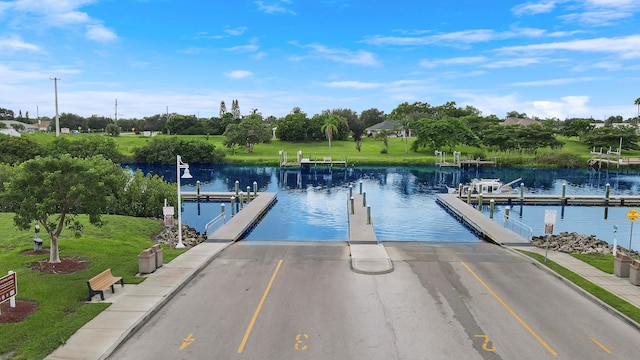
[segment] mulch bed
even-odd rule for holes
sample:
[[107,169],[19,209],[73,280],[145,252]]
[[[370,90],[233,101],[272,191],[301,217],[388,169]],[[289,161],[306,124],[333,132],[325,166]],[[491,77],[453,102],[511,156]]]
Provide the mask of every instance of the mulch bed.
[[75,257],[68,257],[66,258],[61,258],[61,263],[51,263],[47,260],[39,261],[32,263],[30,267],[33,270],[40,271],[44,273],[53,274],[67,274],[76,272],[84,269],[89,266],[89,262],[81,258]]
[[0,324],[9,323],[15,323],[20,322],[27,318],[28,316],[36,311],[38,307],[37,303],[32,301],[20,300],[16,300],[16,306],[12,308],[9,301],[0,304]]
[[[89,266],[89,261],[78,257],[61,258],[61,263],[49,263],[48,259],[31,263],[31,270],[39,271],[50,274],[67,274],[76,272],[84,269]],[[10,307],[10,301],[6,301],[0,305],[0,324],[21,322],[37,310],[38,306],[36,302],[24,300],[16,300],[16,307]],[[21,255],[27,256],[49,254],[49,249],[41,249],[39,250],[30,250],[22,252]]]

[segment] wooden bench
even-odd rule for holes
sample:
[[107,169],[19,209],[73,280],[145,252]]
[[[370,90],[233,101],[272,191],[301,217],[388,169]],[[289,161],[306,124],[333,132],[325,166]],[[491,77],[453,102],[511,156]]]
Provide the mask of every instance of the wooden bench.
[[110,268],[106,270],[88,280],[87,283],[89,291],[89,296],[88,300],[91,301],[92,297],[96,294],[100,294],[101,300],[104,300],[104,291],[110,287],[113,293],[115,292],[114,288],[114,284],[118,282],[124,287],[123,277],[114,277],[111,272]]

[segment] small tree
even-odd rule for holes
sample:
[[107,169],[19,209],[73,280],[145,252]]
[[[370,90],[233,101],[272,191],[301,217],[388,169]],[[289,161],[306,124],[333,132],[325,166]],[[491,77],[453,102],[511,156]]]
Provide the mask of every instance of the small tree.
[[106,133],[111,136],[119,136],[120,134],[120,129],[117,125],[112,123],[113,124],[108,124],[105,128]]
[[244,117],[239,124],[229,124],[226,129],[223,135],[227,137],[224,142],[225,146],[233,149],[235,145],[246,146],[249,153],[252,153],[254,145],[258,143],[269,143],[271,139],[271,132],[267,124],[264,122],[259,114],[251,114],[251,115]]
[[49,263],[60,263],[58,240],[61,233],[65,227],[75,231],[75,235],[79,237],[83,226],[75,219],[78,214],[87,214],[92,225],[101,226],[101,215],[108,207],[112,194],[116,194],[125,185],[126,175],[120,166],[100,156],[86,159],[74,158],[68,155],[57,157],[39,157],[25,162],[18,167],[13,177],[6,183],[5,191],[1,194],[2,202],[15,209],[14,224],[21,230],[28,230],[36,219],[51,239]]

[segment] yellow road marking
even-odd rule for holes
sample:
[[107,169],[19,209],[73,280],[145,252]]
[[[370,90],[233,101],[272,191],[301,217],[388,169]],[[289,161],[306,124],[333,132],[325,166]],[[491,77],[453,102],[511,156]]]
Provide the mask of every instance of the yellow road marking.
[[309,338],[308,334],[304,333],[301,333],[296,335],[296,342],[294,345],[294,349],[297,350],[307,350],[308,347],[305,343],[304,345],[304,340],[305,340]]
[[535,338],[554,356],[557,356],[557,353],[525,322],[488,286],[466,263],[462,262],[461,263],[492,296],[531,334]]
[[592,336],[590,339],[597,345],[602,349],[609,354],[612,354],[612,352],[606,347],[594,338]]
[[239,354],[243,352],[245,346],[249,336],[251,332],[263,304],[269,292],[271,287],[282,264],[283,260],[281,259],[278,264],[268,284],[258,305],[248,326],[245,333],[237,352]]
[[182,350],[195,341],[195,338],[192,337],[192,333],[190,333],[187,337],[183,339],[184,341],[180,347],[179,349]]
[[493,346],[489,347],[488,345],[490,341],[489,337],[486,335],[475,335],[475,337],[484,338],[483,344],[482,346],[483,350],[490,352],[495,352],[496,350],[495,346]]

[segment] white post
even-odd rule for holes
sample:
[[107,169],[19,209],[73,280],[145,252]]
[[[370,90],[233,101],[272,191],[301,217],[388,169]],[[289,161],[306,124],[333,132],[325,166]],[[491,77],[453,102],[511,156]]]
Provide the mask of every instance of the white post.
[[[11,297],[10,298],[10,307],[15,308],[16,306],[15,295]],[[14,271],[8,271],[8,273],[9,275],[14,274]],[[17,279],[16,281],[16,293],[17,291]]]
[[617,229],[618,229],[617,225],[614,225],[613,228],[613,254],[614,258],[616,257],[617,253],[617,241],[616,237]]
[[177,154],[177,201],[178,223],[178,242],[175,248],[186,248],[182,241],[182,231],[181,214],[182,210],[181,205],[181,193],[180,176],[181,176],[180,172],[181,156]]
[[178,219],[178,242],[175,248],[186,248],[182,241],[182,229],[181,214],[182,210],[181,206],[181,202],[180,169],[185,168],[184,178],[192,178],[192,177],[189,171],[189,165],[182,162],[180,154],[176,156],[177,178],[177,197],[178,205],[177,203]]

